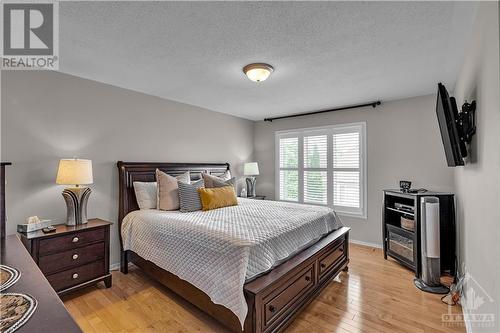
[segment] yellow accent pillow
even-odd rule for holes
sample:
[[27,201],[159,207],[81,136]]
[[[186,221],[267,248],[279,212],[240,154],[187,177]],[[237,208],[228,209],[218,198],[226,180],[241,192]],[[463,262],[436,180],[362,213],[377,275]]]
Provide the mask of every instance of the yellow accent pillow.
[[233,186],[223,186],[225,187],[213,188],[199,188],[198,191],[202,205],[202,210],[205,211],[224,207],[233,206],[238,204],[235,191]]

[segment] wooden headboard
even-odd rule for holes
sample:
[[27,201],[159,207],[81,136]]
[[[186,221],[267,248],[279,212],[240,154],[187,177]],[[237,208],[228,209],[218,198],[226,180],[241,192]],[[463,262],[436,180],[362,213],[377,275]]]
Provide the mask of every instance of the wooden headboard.
[[172,163],[150,162],[128,162],[118,161],[117,166],[119,170],[119,214],[118,218],[120,245],[122,249],[121,226],[123,218],[130,212],[139,209],[136,198],[133,186],[134,181],[152,182],[156,181],[155,170],[158,169],[175,177],[190,170],[191,180],[196,180],[201,178],[201,173],[204,172],[215,175],[221,175],[230,168],[229,163]]

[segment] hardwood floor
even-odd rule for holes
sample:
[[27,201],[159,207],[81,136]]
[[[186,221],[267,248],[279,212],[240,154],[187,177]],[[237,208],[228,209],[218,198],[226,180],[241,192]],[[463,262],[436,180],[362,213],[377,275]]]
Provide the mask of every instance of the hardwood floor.
[[[400,333],[409,332],[466,332],[464,327],[448,327],[442,325],[441,316],[449,311],[447,306],[440,301],[440,296],[421,292],[413,286],[412,273],[393,261],[385,261],[381,250],[358,245],[350,244],[351,261],[348,273],[344,272],[334,281],[306,308],[288,328],[285,332],[337,332],[341,333],[380,332]],[[228,332],[215,321],[156,282],[148,278],[138,269],[131,268],[128,275],[124,275],[119,272],[113,272],[113,287],[105,290],[103,286],[90,287],[63,298],[64,303],[84,332]],[[458,305],[450,308],[451,313],[461,313],[461,309]]]

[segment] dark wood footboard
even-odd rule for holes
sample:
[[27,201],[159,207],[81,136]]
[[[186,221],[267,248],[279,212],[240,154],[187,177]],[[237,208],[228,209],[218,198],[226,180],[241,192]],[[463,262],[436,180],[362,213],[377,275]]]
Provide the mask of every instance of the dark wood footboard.
[[[295,316],[321,292],[331,280],[347,267],[349,261],[348,242],[349,228],[343,227],[327,236],[274,269],[267,274],[249,283],[245,284],[244,289],[249,307],[249,313],[245,324],[245,332],[278,332],[282,330],[291,323]],[[247,331],[247,326],[251,327],[251,330]]]
[[[319,241],[275,268],[268,273],[244,285],[244,291],[248,306],[248,314],[245,322],[244,333],[278,332],[284,329],[293,320],[300,310],[312,301],[331,280],[347,267],[349,261],[348,242],[349,228],[344,227],[331,233]],[[127,272],[128,260],[142,269],[149,275],[230,329],[235,332],[241,332],[241,326],[236,316],[229,310],[223,306],[214,304],[206,294],[186,281],[148,261],[131,251],[124,251],[122,272]]]

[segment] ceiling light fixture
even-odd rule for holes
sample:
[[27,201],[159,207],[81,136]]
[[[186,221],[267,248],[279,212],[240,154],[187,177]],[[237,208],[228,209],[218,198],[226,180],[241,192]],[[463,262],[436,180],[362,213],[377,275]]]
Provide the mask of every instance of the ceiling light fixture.
[[254,63],[246,65],[243,69],[243,71],[248,78],[252,81],[257,82],[265,81],[270,75],[273,71],[274,69],[271,65],[263,63]]

